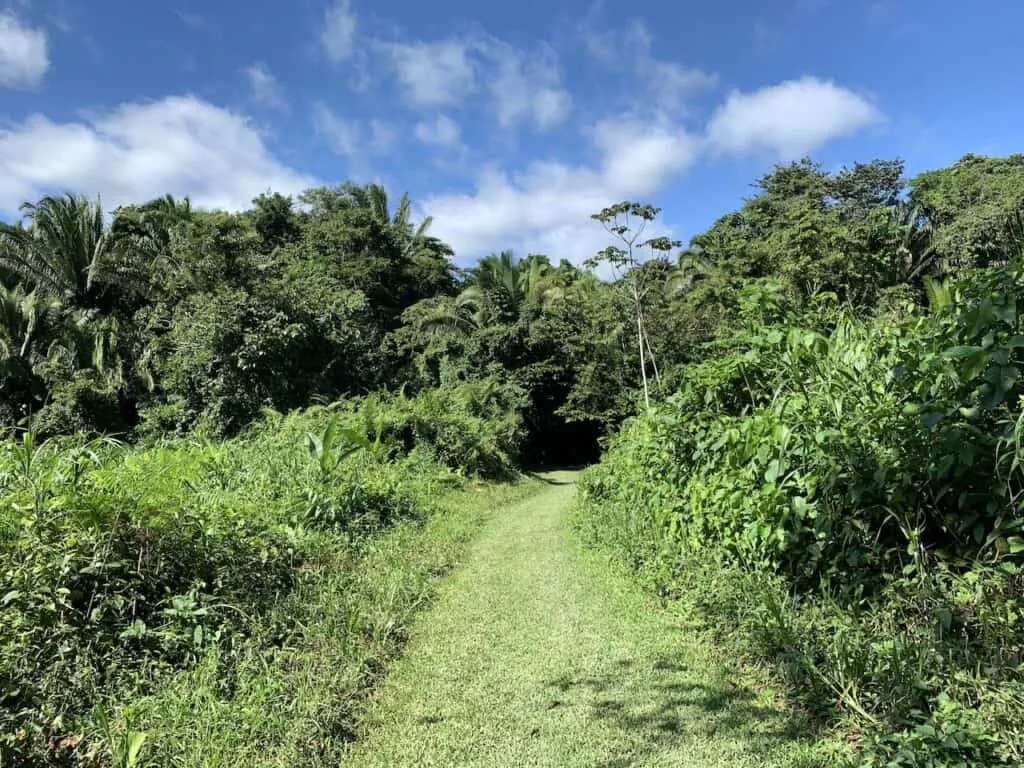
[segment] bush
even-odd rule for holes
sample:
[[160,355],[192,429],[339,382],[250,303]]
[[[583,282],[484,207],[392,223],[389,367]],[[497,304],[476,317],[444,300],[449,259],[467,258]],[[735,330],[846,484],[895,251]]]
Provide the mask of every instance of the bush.
[[342,569],[373,543],[375,535],[403,520],[419,519],[434,509],[441,492],[458,484],[456,474],[433,459],[442,456],[462,473],[494,468],[508,459],[495,447],[451,449],[456,421],[466,428],[477,415],[448,407],[429,429],[427,413],[445,399],[428,395],[426,405],[395,397],[392,423],[415,423],[414,440],[429,434],[432,440],[405,452],[381,431],[370,441],[360,429],[379,421],[382,405],[376,400],[316,408],[286,416],[268,412],[264,422],[224,444],[194,437],[158,442],[145,449],[130,449],[114,442],[74,438],[39,441],[29,433],[0,446],[0,764],[51,765],[88,762],[104,742],[95,706],[121,703],[160,688],[167,676],[213,662],[219,684],[230,694],[238,666],[295,640],[303,632],[298,611],[280,609],[325,562]]
[[955,302],[929,316],[863,320],[827,305],[768,327],[750,324],[716,346],[707,360],[686,370],[681,391],[621,431],[600,467],[585,476],[579,525],[587,540],[610,547],[663,591],[688,600],[719,627],[741,628],[746,650],[771,659],[809,706],[866,734],[861,757],[870,765],[1003,765],[1024,757],[1024,736],[1012,713],[1024,710],[1024,591],[1021,587],[1024,517],[1020,516],[1022,440],[1021,376],[1024,320],[1015,309],[1024,295],[1024,269],[1014,265],[973,276],[954,289]]

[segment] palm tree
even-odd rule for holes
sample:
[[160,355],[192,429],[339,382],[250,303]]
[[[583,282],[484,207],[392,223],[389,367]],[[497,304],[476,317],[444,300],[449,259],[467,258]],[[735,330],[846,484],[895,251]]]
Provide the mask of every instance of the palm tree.
[[673,296],[680,296],[686,293],[698,283],[704,280],[721,275],[721,271],[699,247],[692,247],[680,252],[675,266],[670,272],[667,283],[669,294]]
[[564,275],[552,267],[545,256],[531,255],[522,260],[516,260],[511,250],[483,257],[469,272],[471,278],[466,288],[455,297],[432,300],[429,308],[415,321],[415,325],[422,330],[435,333],[446,332],[467,335],[488,325],[513,321],[521,316],[524,309],[531,304],[542,310],[565,297]]
[[59,300],[53,297],[41,296],[34,291],[27,292],[19,285],[12,288],[7,288],[0,284],[0,361],[18,357],[30,362],[41,356],[40,349],[47,340],[59,318],[62,308]]
[[925,212],[918,206],[907,202],[899,201],[891,210],[891,221],[896,230],[897,238],[892,260],[892,279],[898,283],[908,283],[917,280],[936,261],[937,253],[932,242],[934,230],[930,221]]
[[188,197],[178,200],[170,194],[138,206],[129,206],[116,210],[110,230],[112,244],[105,255],[104,274],[116,276],[120,285],[133,290],[140,295],[147,295],[155,285],[160,285],[168,269],[180,271],[184,268],[176,259],[173,246],[176,230],[193,219],[192,203]]
[[417,225],[413,223],[411,201],[407,193],[402,195],[393,215],[390,211],[388,193],[382,185],[372,183],[362,186],[350,183],[343,186],[345,199],[350,206],[368,211],[383,231],[390,232],[401,246],[403,256],[409,256],[434,239],[426,235],[432,223],[432,217],[427,216]]
[[48,196],[35,203],[25,203],[20,207],[28,224],[0,225],[0,266],[19,277],[21,281],[43,294],[57,297],[76,307],[86,308],[95,306],[98,295],[97,280],[101,265],[113,241],[106,227],[99,199],[93,202],[84,197],[67,194],[59,197]]
[[488,319],[476,295],[468,290],[456,297],[442,297],[421,302],[422,315],[411,324],[420,330],[431,334],[452,333],[459,336],[466,336],[486,326]]
[[461,300],[474,307],[490,321],[507,321],[519,317],[526,306],[531,303],[542,309],[564,296],[564,288],[558,281],[559,273],[551,267],[547,257],[539,255],[531,255],[521,260],[516,260],[511,249],[482,258],[470,272],[470,284],[460,295]]

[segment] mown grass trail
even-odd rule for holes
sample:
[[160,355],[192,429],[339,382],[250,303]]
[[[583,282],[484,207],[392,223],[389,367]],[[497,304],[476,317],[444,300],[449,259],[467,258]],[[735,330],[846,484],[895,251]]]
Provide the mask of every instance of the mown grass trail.
[[617,767],[634,766],[811,766],[811,745],[801,739],[799,724],[773,704],[770,692],[756,693],[728,676],[722,661],[682,628],[678,617],[654,607],[636,586],[597,557],[576,551],[566,520],[574,489],[572,473],[549,474],[550,488],[521,503],[496,511],[462,567],[451,578],[435,607],[420,618],[404,659],[397,663],[372,706],[364,738],[354,745],[347,766],[559,766]]

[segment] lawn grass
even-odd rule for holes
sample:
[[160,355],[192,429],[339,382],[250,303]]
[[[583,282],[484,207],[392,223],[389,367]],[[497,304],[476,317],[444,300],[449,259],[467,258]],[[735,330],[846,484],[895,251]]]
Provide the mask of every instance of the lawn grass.
[[552,473],[545,490],[493,515],[461,566],[443,587],[437,604],[417,620],[407,650],[378,691],[344,765],[358,768],[417,766],[577,766],[788,767],[821,765],[809,727],[765,686],[757,684],[736,665],[722,658],[687,627],[684,617],[652,602],[637,584],[598,555],[579,551],[566,520],[576,480],[572,473]]

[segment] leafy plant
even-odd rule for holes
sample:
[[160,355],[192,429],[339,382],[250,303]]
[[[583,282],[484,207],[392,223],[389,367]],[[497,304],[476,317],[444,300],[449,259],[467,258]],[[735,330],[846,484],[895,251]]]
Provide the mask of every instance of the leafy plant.
[[362,450],[371,449],[373,445],[365,436],[352,429],[343,427],[337,419],[332,419],[320,434],[307,433],[307,441],[308,449],[318,466],[322,483],[329,480],[344,460]]

